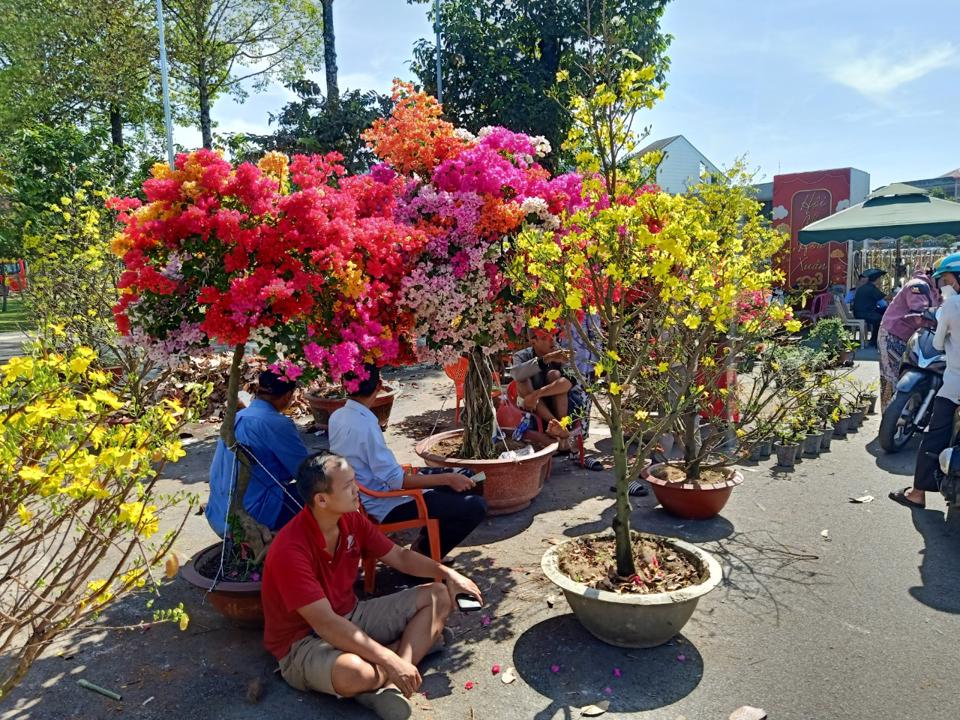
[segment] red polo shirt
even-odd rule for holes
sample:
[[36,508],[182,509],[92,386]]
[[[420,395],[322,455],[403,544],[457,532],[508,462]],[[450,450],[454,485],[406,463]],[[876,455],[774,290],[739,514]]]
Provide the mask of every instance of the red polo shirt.
[[280,530],[270,545],[264,567],[261,594],[265,620],[264,646],[279,660],[286,656],[293,644],[313,631],[297,610],[326,597],[336,613],[345,617],[356,606],[357,598],[353,590],[361,557],[382,557],[395,546],[378,528],[359,512],[344,514],[339,520],[340,538],[332,556],[326,546],[326,542],[311,512],[305,509]]

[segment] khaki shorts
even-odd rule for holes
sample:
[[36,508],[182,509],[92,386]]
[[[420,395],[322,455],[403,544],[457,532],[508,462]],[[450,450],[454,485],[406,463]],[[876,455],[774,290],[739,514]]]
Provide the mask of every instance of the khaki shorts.
[[[289,652],[279,663],[282,678],[291,686],[302,691],[311,690],[337,696],[332,684],[332,669],[337,658],[344,652],[312,633],[293,644]],[[359,602],[352,612],[345,617],[378,643],[388,645],[398,640],[409,622],[417,612],[416,599],[418,588],[414,587],[392,594]]]

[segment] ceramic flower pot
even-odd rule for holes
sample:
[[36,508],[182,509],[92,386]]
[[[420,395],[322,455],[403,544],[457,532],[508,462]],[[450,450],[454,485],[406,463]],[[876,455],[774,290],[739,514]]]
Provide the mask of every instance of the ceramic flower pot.
[[824,430],[821,436],[820,448],[821,452],[829,451],[831,447],[834,431],[833,427],[831,426]]
[[466,467],[485,474],[486,478],[482,485],[482,491],[488,507],[488,515],[500,515],[516,512],[528,506],[539,493],[548,476],[551,460],[558,447],[558,443],[553,443],[528,455],[512,460],[493,459],[489,460],[474,460],[444,457],[432,451],[439,441],[462,435],[463,429],[457,429],[430,436],[417,444],[415,450],[429,467]]
[[670,537],[667,541],[679,552],[684,553],[700,566],[702,581],[698,584],[667,592],[646,594],[617,593],[591,588],[568,577],[559,568],[558,551],[571,540],[549,548],[543,556],[541,566],[548,579],[562,590],[567,601],[578,620],[587,630],[601,641],[618,647],[645,648],[661,645],[672,639],[683,627],[692,615],[700,599],[716,587],[722,581],[722,571],[718,562],[710,555],[696,546]]
[[671,482],[656,475],[656,470],[665,464],[652,464],[641,470],[641,475],[651,486],[658,501],[667,512],[684,519],[709,519],[720,513],[729,499],[733,488],[743,482],[743,475],[737,469],[726,469],[728,474],[727,479],[721,483],[713,484],[698,483],[693,481]]
[[814,458],[819,456],[822,438],[822,433],[817,433],[815,434],[808,434],[802,444],[802,452],[805,457]]
[[[312,393],[306,393],[305,398],[312,412],[316,425],[321,428],[327,428],[330,414],[346,404],[347,397],[328,397]],[[389,418],[397,392],[394,388],[384,385],[371,408],[371,410],[378,419],[381,429],[386,430],[389,422]]]
[[849,431],[850,415],[846,415],[839,418],[834,427],[833,437],[838,438],[845,438]]
[[790,468],[795,466],[796,459],[800,446],[796,444],[783,444],[776,442],[773,447],[776,453],[778,466]]
[[226,617],[239,625],[250,627],[262,627],[264,620],[260,594],[261,582],[238,582],[220,581],[215,584],[213,579],[200,574],[196,567],[205,567],[211,558],[221,553],[222,543],[219,542],[200,551],[185,565],[181,567],[180,574],[187,582],[203,591],[213,607]]

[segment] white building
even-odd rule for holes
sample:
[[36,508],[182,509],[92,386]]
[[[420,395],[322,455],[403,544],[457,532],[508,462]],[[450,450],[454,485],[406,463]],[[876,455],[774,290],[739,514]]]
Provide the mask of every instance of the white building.
[[707,173],[718,173],[719,169],[682,135],[677,135],[653,142],[640,150],[640,155],[655,151],[661,151],[665,154],[657,172],[657,184],[666,192],[673,194],[684,194],[689,187],[701,182],[701,176]]

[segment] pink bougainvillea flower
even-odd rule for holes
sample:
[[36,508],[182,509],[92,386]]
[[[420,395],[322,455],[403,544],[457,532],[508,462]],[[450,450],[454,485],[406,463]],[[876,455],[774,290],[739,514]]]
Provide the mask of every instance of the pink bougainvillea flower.
[[494,664],[491,669],[492,675],[496,675],[500,673],[501,668],[499,664]]
[[613,689],[609,686],[604,688],[604,693],[608,695],[610,695],[613,693]]
[[613,675],[618,678],[622,677],[622,672],[620,668],[617,667],[613,669]]
[[486,627],[487,626],[491,624],[491,619],[489,615],[484,614],[481,619],[481,621],[482,625]]
[[678,655],[677,656],[677,661],[682,663],[686,661],[686,657],[684,654],[680,654]]
[[555,664],[553,664],[550,669],[552,673],[559,673],[561,669],[559,665]]
[[471,681],[467,681],[464,686],[466,690],[470,690],[474,688],[474,683]]

